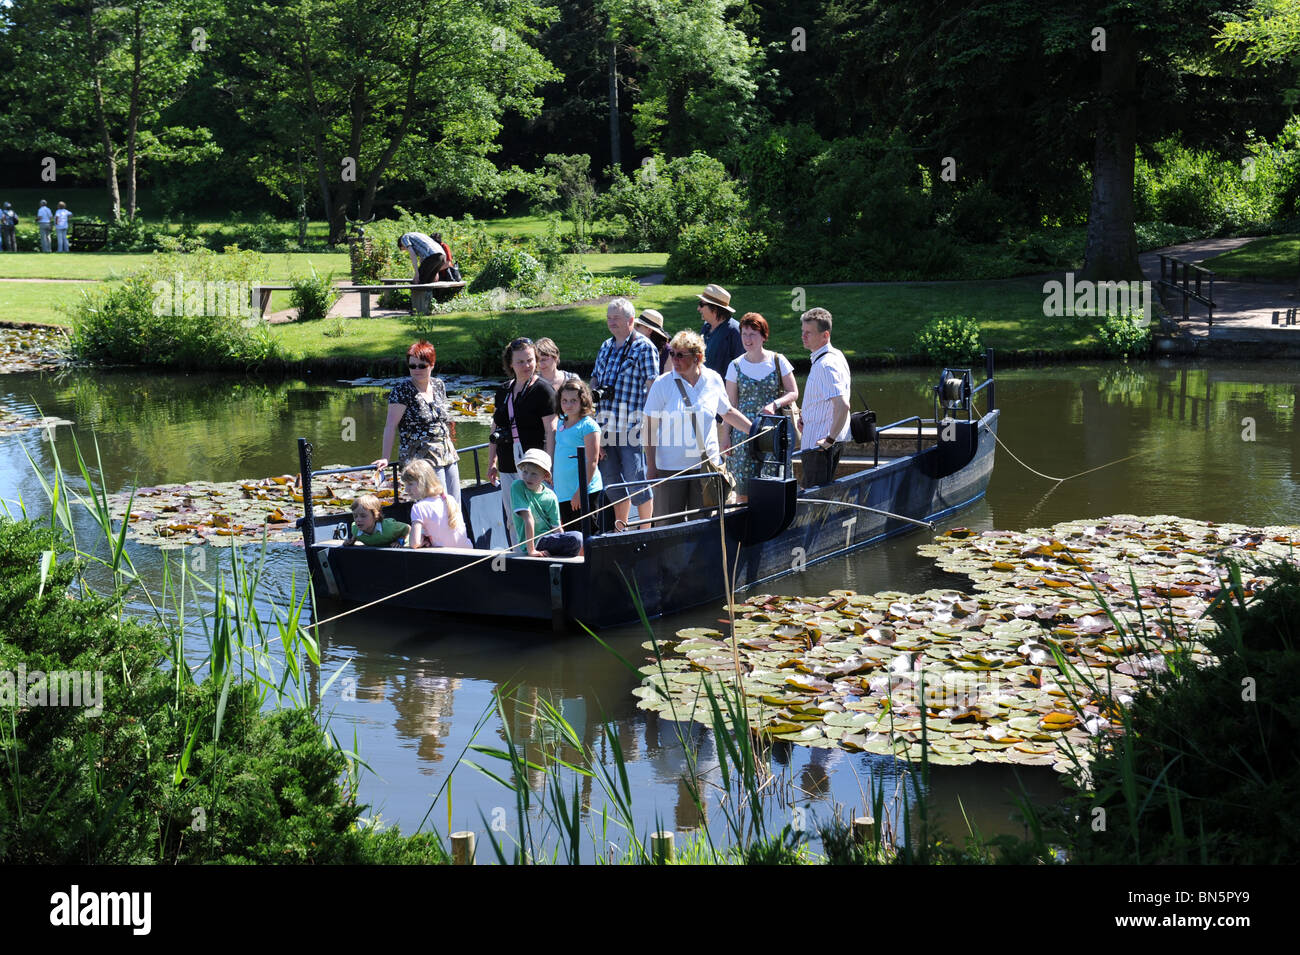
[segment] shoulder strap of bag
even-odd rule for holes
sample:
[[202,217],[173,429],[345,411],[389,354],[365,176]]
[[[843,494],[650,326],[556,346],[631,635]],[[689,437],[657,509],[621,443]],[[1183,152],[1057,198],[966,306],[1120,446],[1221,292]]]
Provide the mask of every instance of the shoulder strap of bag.
[[680,393],[687,411],[692,433],[693,442],[696,446],[701,461],[705,460],[704,450],[701,445],[697,428],[695,411],[680,377],[674,377],[674,381]]

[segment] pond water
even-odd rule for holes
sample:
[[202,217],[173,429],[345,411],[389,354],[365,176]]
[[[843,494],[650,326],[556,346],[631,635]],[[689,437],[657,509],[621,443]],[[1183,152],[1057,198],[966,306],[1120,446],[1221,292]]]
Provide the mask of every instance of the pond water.
[[[610,722],[628,762],[638,830],[696,828],[701,821],[681,779],[686,765],[676,725],[637,710],[631,692],[640,680],[591,638],[379,610],[349,617],[321,627],[323,663],[311,680],[313,694],[338,674],[321,703],[336,737],[368,763],[360,794],[388,824],[483,831],[494,820],[512,837],[514,797],[497,782],[457,762],[478,727],[477,743],[499,747],[504,736],[501,720],[490,712],[496,692],[511,693],[505,712],[513,738],[533,747],[546,736],[531,709],[540,700],[553,702],[587,743],[608,752],[600,727]],[[1300,524],[1300,364],[1276,362],[1245,364],[1103,363],[1005,371],[998,378],[1001,447],[987,498],[943,526],[1019,529],[1108,514],[1173,514],[1192,519],[1260,524]],[[199,479],[222,481],[296,472],[296,437],[315,442],[318,463],[363,463],[376,457],[386,408],[383,390],[342,388],[332,381],[268,383],[229,377],[71,371],[58,374],[30,372],[0,377],[0,408],[24,416],[43,414],[73,421],[50,441],[38,429],[0,437],[0,498],[22,498],[31,514],[48,511],[37,470],[48,475],[56,452],[66,466],[75,461],[72,433],[92,459],[97,438],[102,482],[110,490]],[[774,820],[815,824],[839,807],[863,809],[878,785],[892,798],[907,782],[906,766],[886,757],[779,745],[774,752]],[[1022,791],[1051,798],[1061,780],[1052,770],[979,765],[932,770],[929,795],[947,831],[962,835],[964,813],[984,833],[1019,832],[1011,798]],[[774,593],[818,595],[833,589],[921,591],[937,586],[967,586],[914,553],[928,538],[923,531],[766,585]],[[929,416],[931,375],[917,370],[857,375],[854,389],[887,421],[918,413]],[[301,548],[275,544],[266,556],[263,597],[282,602],[307,579]],[[658,635],[717,621],[720,606],[681,613],[653,624]],[[630,628],[601,635],[620,655],[640,663],[645,632]],[[146,579],[158,579],[162,557],[156,548],[134,545],[130,553]],[[580,800],[597,834],[603,798],[598,787],[583,783]],[[686,726],[685,735],[699,745],[702,771],[716,764],[709,732]],[[486,427],[461,426],[461,446],[485,441]],[[204,573],[211,579],[228,563],[226,552],[212,551]],[[628,840],[614,830],[589,840],[592,853],[610,840],[624,847]],[[1099,469],[1061,484],[1033,473],[1010,456],[1053,478]],[[711,825],[723,818],[714,793],[708,808]],[[491,593],[474,593],[465,599],[490,603]],[[471,757],[499,771],[489,757]]]

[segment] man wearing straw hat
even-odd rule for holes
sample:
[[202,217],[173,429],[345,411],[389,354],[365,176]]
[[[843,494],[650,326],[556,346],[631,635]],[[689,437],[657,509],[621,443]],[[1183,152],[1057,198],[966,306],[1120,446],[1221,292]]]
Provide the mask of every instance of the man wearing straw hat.
[[697,297],[699,301],[698,307],[703,323],[700,333],[705,342],[705,366],[724,378],[731,362],[744,353],[739,324],[734,318],[734,309],[730,305],[730,293],[717,284],[711,284]]

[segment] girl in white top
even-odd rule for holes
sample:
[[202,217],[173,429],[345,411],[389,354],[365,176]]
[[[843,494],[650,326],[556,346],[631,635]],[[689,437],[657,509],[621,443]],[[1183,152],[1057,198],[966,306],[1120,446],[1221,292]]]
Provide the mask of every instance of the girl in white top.
[[423,459],[415,459],[401,472],[409,495],[415,502],[411,509],[411,532],[409,542],[411,548],[430,547],[472,547],[456,502],[447,492],[431,464]]

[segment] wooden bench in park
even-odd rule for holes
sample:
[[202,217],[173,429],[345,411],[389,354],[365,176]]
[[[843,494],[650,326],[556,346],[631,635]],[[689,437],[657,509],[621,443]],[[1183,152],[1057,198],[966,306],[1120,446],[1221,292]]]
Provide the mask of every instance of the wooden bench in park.
[[255,285],[250,290],[250,305],[257,310],[258,318],[263,318],[271,300],[272,293],[276,291],[290,291],[294,287],[290,285]]
[[362,302],[361,317],[370,317],[370,296],[392,290],[409,290],[412,298],[412,311],[419,314],[428,314],[433,300],[445,301],[453,297],[467,285],[465,281],[449,282],[415,283],[407,279],[381,279],[382,284],[374,285],[347,285],[339,287],[339,291],[345,293],[360,293]]
[[108,227],[106,223],[87,222],[74,220],[70,223],[69,236],[69,245],[70,251],[78,252],[83,251],[98,251],[106,244],[108,236]]
[[[361,295],[361,317],[371,317],[370,297],[374,294],[380,294],[389,290],[407,290],[411,291],[413,311],[428,315],[433,298],[444,301],[453,297],[467,285],[465,281],[453,282],[414,283],[406,279],[384,279],[382,285],[337,285],[334,290],[340,294],[357,293]],[[255,286],[250,290],[251,304],[260,318],[264,317],[274,291],[292,291],[293,285],[276,285],[264,284]]]

